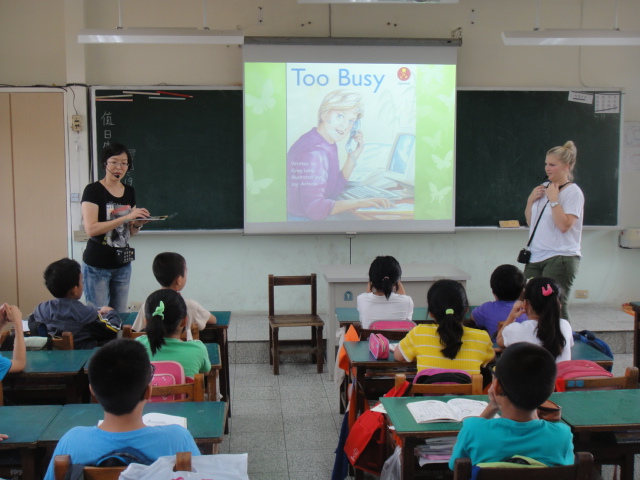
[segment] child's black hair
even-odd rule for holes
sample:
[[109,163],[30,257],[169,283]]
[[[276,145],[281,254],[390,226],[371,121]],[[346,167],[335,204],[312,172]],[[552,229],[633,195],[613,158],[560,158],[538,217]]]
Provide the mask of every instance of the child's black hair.
[[505,394],[514,406],[522,410],[531,411],[535,409],[545,401],[554,392],[557,369],[555,359],[549,351],[537,345],[526,342],[519,342],[511,345],[504,350],[497,362],[495,369],[495,376],[499,381]]
[[152,270],[155,277],[161,286],[167,288],[179,277],[185,275],[186,267],[186,259],[181,255],[174,252],[164,252],[157,255],[154,259],[152,266]]
[[145,315],[147,322],[146,330],[151,351],[153,355],[166,343],[164,338],[175,333],[179,326],[180,322],[186,318],[187,314],[187,309],[183,298],[178,292],[168,289],[162,289],[154,292],[148,297],[145,303]]
[[101,155],[101,163],[106,171],[106,166],[107,162],[111,157],[126,153],[128,165],[128,171],[131,171],[133,168],[133,159],[131,155],[126,146],[120,143],[111,143],[104,148]]
[[114,339],[95,351],[88,364],[88,374],[89,382],[98,401],[106,412],[119,416],[131,413],[143,398],[146,387],[151,383],[152,371],[149,357],[145,348],[140,342],[129,339]]
[[378,291],[384,293],[385,297],[388,299],[401,278],[402,272],[399,262],[393,256],[379,256],[371,263],[369,271],[369,280],[374,288]]
[[523,298],[528,301],[532,309],[538,316],[538,325],[536,331],[536,336],[541,342],[543,347],[549,351],[556,358],[561,354],[565,346],[566,342],[560,327],[561,301],[562,292],[559,286],[552,278],[546,277],[538,277],[529,280],[525,288]]
[[50,264],[44,271],[44,279],[46,287],[53,296],[57,298],[65,298],[70,290],[75,287],[80,285],[81,268],[79,263],[72,259],[64,258]]
[[468,309],[468,301],[464,287],[459,282],[452,280],[445,279],[437,281],[432,285],[427,294],[428,314],[432,315],[438,325],[437,331],[440,338],[440,342],[444,348],[440,351],[446,358],[455,359],[462,345],[462,337],[464,332],[462,323],[464,319],[465,314]]
[[493,272],[490,278],[490,286],[497,299],[501,301],[517,301],[521,296],[526,283],[526,278],[521,270],[515,266],[509,264],[505,264],[497,267]]

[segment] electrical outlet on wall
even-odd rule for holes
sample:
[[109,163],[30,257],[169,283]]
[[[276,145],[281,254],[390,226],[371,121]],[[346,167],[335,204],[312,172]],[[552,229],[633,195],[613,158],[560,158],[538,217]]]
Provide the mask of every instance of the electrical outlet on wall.
[[142,305],[142,302],[131,302],[127,307],[127,311],[130,312],[137,312],[141,309]]
[[583,299],[587,299],[589,294],[588,290],[576,290],[575,293],[575,298]]

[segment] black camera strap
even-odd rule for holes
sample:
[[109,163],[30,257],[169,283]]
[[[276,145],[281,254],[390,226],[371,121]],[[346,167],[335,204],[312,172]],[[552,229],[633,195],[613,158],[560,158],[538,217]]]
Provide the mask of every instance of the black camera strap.
[[538,225],[540,221],[545,208],[548,204],[549,202],[547,199],[547,201],[540,213],[537,220],[533,231],[526,246],[527,250],[528,249],[536,232]]

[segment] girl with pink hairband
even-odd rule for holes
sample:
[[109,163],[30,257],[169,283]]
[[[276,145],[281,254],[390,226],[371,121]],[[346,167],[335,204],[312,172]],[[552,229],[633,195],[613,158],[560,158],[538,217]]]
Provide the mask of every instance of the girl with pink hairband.
[[[561,310],[562,292],[557,282],[547,276],[530,279],[525,288],[522,300],[515,302],[512,310],[504,324],[497,334],[497,342],[500,347],[507,347],[513,343],[524,342],[538,344],[550,352],[558,362],[571,359],[571,347],[573,343],[572,328],[568,321],[561,318]],[[524,313],[528,314],[528,320],[521,323],[515,323],[515,319]]]

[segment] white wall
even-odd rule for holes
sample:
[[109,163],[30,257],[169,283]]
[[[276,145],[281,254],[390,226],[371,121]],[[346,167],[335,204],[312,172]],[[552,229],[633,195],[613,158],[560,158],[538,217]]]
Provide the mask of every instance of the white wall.
[[[463,44],[458,50],[458,84],[463,87],[596,87],[624,89],[624,121],[640,121],[640,47],[504,47],[499,32],[533,28],[535,0],[462,0],[454,5],[298,5],[295,0],[209,0],[208,5],[208,26],[215,29],[241,28],[250,36],[297,36],[446,37],[457,27],[463,28]],[[489,299],[488,278],[493,268],[500,263],[513,263],[518,250],[527,242],[525,232],[462,230],[455,234],[361,235],[351,241],[343,236],[244,236],[237,234],[185,234],[143,235],[133,240],[137,255],[129,300],[140,301],[157,286],[149,270],[153,258],[159,251],[174,250],[184,254],[189,264],[189,279],[185,294],[201,301],[205,307],[243,312],[266,311],[266,274],[289,274],[320,271],[320,265],[350,262],[368,264],[376,254],[394,254],[401,263],[439,261],[454,263],[472,276],[467,288],[472,305]],[[125,84],[240,85],[242,80],[241,48],[236,46],[89,46],[78,48],[69,42],[83,20],[87,28],[114,28],[118,22],[117,0],[0,0],[0,83],[15,85],[86,83],[94,85]],[[639,298],[640,250],[623,250],[617,247],[618,230],[585,230],[583,237],[583,261],[574,289],[588,289],[591,302],[618,304]],[[123,26],[158,26],[193,27],[202,26],[202,0],[123,0]],[[598,0],[541,1],[541,27],[545,28],[611,28],[615,2]],[[639,226],[640,172],[621,172],[619,224]],[[86,136],[70,136],[69,190],[78,192],[87,181],[88,148]],[[621,0],[619,27],[624,30],[640,30],[640,1]],[[78,205],[71,205],[72,228],[80,222]],[[74,257],[80,259],[83,244],[71,242]],[[321,282],[320,300],[325,306],[326,286]],[[85,102],[80,89],[76,88],[76,104]],[[87,114],[83,104],[79,113]]]

